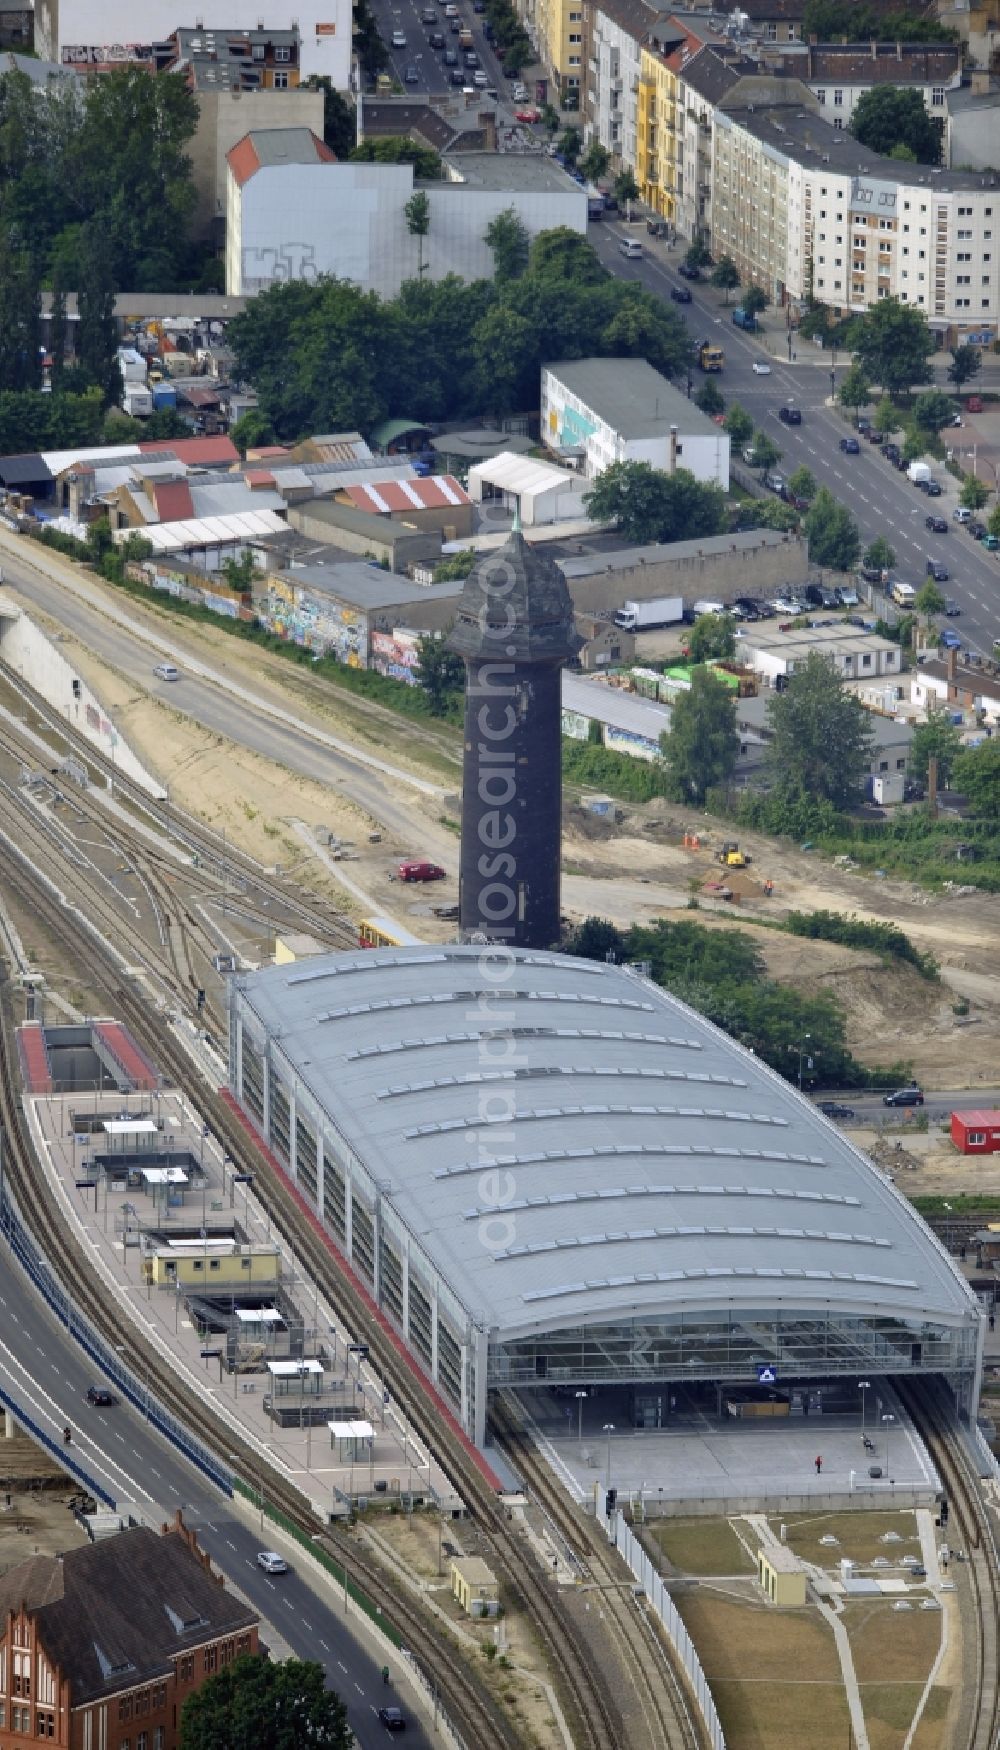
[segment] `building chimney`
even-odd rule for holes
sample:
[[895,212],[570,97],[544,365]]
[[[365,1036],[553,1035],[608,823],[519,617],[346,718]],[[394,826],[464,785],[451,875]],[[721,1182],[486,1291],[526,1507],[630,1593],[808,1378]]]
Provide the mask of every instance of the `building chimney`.
[[949,648],[946,660],[946,671],[949,688],[955,686],[957,675],[957,652],[955,648]]
[[669,472],[672,476],[676,471],[677,461],[678,429],[676,425],[670,425],[669,448]]
[[989,70],[984,68],[975,68],[970,70],[970,88],[973,96],[985,96],[989,94],[991,86],[991,76]]

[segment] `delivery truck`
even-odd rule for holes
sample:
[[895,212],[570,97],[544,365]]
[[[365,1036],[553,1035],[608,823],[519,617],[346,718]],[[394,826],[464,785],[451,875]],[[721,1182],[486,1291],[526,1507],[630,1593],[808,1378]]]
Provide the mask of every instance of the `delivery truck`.
[[626,600],[615,614],[613,623],[621,630],[636,633],[680,622],[683,616],[683,599],[676,596],[666,596],[645,600]]

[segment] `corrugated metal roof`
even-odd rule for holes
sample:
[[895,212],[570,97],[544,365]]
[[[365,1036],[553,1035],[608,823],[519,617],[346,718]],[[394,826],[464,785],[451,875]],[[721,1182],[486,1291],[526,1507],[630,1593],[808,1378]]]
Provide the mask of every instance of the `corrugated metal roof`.
[[415,510],[455,508],[470,505],[470,500],[459,482],[451,475],[402,480],[388,480],[349,486],[344,489],[350,501],[356,508],[381,514],[400,513]]
[[[282,517],[271,509],[234,515],[147,525],[143,530],[143,536],[151,542],[155,552],[177,552],[190,548],[229,543],[288,531],[287,525]],[[126,529],[114,532],[115,543],[120,544],[132,531]]]
[[545,492],[567,487],[579,493],[591,490],[591,483],[571,470],[560,468],[543,460],[506,451],[492,459],[476,464],[469,470],[470,480],[473,475],[502,490],[525,496],[536,496]]
[[[691,1009],[627,969],[548,953],[503,950],[503,975],[472,945],[365,951],[326,956],[237,978],[235,1002],[254,1038],[268,1037],[271,1061],[335,1117],[338,1133],[381,1188],[387,1222],[401,1222],[468,1311],[501,1339],[582,1322],[723,1307],[780,1309],[787,1317],[882,1314],[963,1326],[980,1318],[974,1297],[943,1249],[904,1198],[855,1146],[785,1081]],[[504,1213],[515,1233],[496,1253],[477,1241],[484,1171],[495,1167],[504,1175]],[[496,1049],[497,1029],[518,1048],[512,1057]],[[491,1098],[496,1112],[495,1154],[489,1136]]]

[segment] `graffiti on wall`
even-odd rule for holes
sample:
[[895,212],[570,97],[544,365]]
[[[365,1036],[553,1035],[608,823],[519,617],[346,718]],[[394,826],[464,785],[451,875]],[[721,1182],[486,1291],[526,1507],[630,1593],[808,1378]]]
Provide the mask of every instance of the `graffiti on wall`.
[[401,628],[396,628],[389,632],[373,631],[371,637],[371,666],[379,673],[411,685],[417,685],[416,669],[419,663],[419,633]]

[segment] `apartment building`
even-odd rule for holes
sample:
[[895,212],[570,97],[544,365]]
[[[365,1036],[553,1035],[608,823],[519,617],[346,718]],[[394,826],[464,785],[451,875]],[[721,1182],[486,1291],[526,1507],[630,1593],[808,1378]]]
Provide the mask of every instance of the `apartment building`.
[[996,336],[1000,302],[1000,177],[938,170],[877,156],[825,122],[813,96],[800,86],[799,98],[768,109],[716,110],[713,137],[712,247],[716,254],[731,254],[745,278],[762,286],[777,305],[811,294],[838,312],[860,311],[889,296],[917,306],[954,343],[965,340],[987,345]]
[[930,115],[945,124],[948,93],[961,87],[963,50],[960,44],[926,44],[880,43],[874,41],[869,44],[811,44],[787,51],[788,68],[808,86],[834,127],[847,127],[859,100],[871,89],[888,86],[918,90]]
[[556,451],[575,449],[583,452],[583,472],[589,480],[597,477],[613,462],[641,461],[670,474],[683,467],[701,481],[729,488],[730,442],[727,434],[643,359],[621,357],[604,359],[592,358],[556,363],[542,368],[540,429],[543,442]]
[[[638,175],[638,106],[643,47],[657,27],[665,26],[668,14],[643,0],[598,0],[585,8],[588,51],[585,115],[587,138],[599,140],[611,154],[615,167],[630,167]],[[678,28],[673,39],[679,43],[683,34]]]
[[682,73],[703,48],[704,36],[695,33],[672,16],[664,25],[656,25],[641,51],[639,86],[637,96],[637,151],[635,172],[643,200],[680,232],[680,214],[688,181],[694,190],[699,170],[707,190],[710,185],[710,152],[706,164],[698,165],[697,141],[688,151],[684,135]]
[[558,89],[562,108],[583,110],[585,58],[584,48],[585,12],[583,0],[527,0],[527,4],[516,6],[518,14],[529,28],[537,45],[538,57]]

